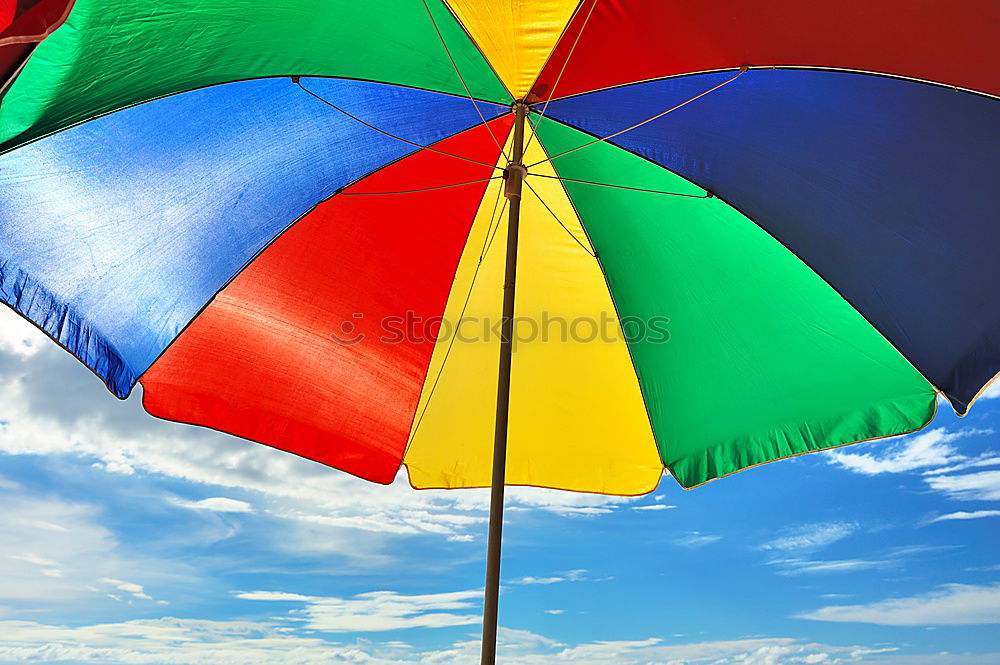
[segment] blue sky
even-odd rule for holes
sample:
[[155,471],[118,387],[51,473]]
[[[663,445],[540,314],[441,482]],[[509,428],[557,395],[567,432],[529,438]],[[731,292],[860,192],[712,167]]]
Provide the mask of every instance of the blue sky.
[[[112,397],[89,371],[4,308],[0,313],[0,555],[0,663],[110,663],[190,665],[463,664],[477,662],[487,496],[481,491],[415,492],[401,478],[391,487],[376,486],[290,455],[202,429],[158,421],[141,412],[138,393],[124,403]],[[623,499],[519,488],[510,491],[504,536],[501,663],[521,665],[567,662],[582,665],[761,665],[858,663],[869,665],[996,665],[1000,658],[1000,390],[994,389],[962,420],[943,404],[936,421],[924,433],[771,464],[686,492],[667,477],[651,496]]]

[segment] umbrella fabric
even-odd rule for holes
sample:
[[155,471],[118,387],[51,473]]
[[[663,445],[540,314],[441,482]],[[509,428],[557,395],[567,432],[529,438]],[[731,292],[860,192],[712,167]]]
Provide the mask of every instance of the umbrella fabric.
[[0,5],[0,198],[0,298],[75,355],[123,399],[141,382],[144,407],[155,416],[217,429],[295,453],[376,482],[391,483],[403,464],[418,489],[490,485],[506,231],[504,184],[515,100],[531,103],[522,202],[506,482],[621,495],[651,491],[667,469],[685,488],[779,458],[917,430],[931,421],[940,395],[963,414],[1000,370],[1000,315],[996,171],[1000,144],[1000,76],[993,65],[1000,6],[987,0],[813,3],[652,0],[414,0],[350,1],[51,0]]

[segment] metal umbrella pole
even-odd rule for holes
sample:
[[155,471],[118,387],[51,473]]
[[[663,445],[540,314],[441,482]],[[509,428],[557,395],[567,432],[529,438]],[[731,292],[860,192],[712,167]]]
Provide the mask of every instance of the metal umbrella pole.
[[488,539],[487,568],[486,574],[481,665],[495,665],[497,632],[501,550],[508,422],[513,342],[515,291],[518,239],[522,185],[526,170],[523,164],[524,136],[527,107],[522,101],[514,105],[515,117],[512,159],[504,172],[506,197],[509,201],[509,209],[498,384]]

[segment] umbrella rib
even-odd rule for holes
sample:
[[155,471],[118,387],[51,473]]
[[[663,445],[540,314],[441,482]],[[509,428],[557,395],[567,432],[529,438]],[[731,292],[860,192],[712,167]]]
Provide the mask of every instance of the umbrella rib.
[[748,71],[748,66],[743,66],[737,74],[730,78],[695,96],[649,118],[604,137],[597,138],[589,142],[528,165],[528,169],[538,165],[575,152],[584,148],[607,141],[662,117],[690,103],[735,81]]
[[[548,106],[554,96],[557,87],[575,50],[590,19],[597,5],[598,0],[594,0],[570,49],[559,72],[548,97],[538,117],[533,124],[536,129],[544,117]],[[525,146],[525,153],[535,137],[536,132],[532,131]]]
[[[479,261],[482,262],[492,245],[495,237],[500,228],[499,218],[498,216],[495,226],[492,227],[492,231],[489,235],[488,242],[484,248]],[[503,212],[506,208],[507,202],[506,198],[503,205],[501,208],[500,215],[502,216]]]
[[524,183],[549,213],[566,232],[571,237],[592,257],[596,257],[596,254],[589,248],[573,233],[569,229],[562,221],[559,217],[541,197],[535,189],[531,185],[525,178]]
[[417,193],[434,191],[474,184],[486,183],[493,180],[502,179],[504,176],[493,176],[489,178],[426,187],[406,190],[383,191],[369,192],[350,192],[344,191],[339,194],[342,196],[378,196]]
[[434,18],[426,0],[422,0],[423,4],[440,42],[457,76],[466,92],[468,98],[473,105],[493,140],[508,162],[510,158],[487,122],[478,104],[473,96],[452,55]]
[[643,188],[584,180],[544,174],[528,173],[529,177],[538,177],[558,180],[562,182],[567,182],[597,186],[608,188],[647,193],[651,193],[677,197],[701,199],[706,198],[713,198],[713,194],[706,192],[706,194],[700,195]]
[[488,167],[494,170],[504,170],[495,164],[491,164],[459,155],[447,152],[403,138],[373,125],[349,112],[312,91],[303,85],[299,77],[292,77],[292,81],[308,94],[319,101],[327,105],[359,123],[379,133],[417,148],[479,165]]
[[407,450],[413,441],[425,415],[451,352],[457,335],[457,330],[465,316],[480,269],[496,232],[494,229],[491,235],[491,229],[500,227],[499,221],[502,217],[507,204],[506,198],[497,215],[497,207],[503,191],[501,187],[495,200],[482,250],[471,280],[463,305],[456,324],[455,334],[451,335],[445,352],[422,408],[413,425],[409,439],[406,446]]
[[502,190],[499,190],[490,217],[491,221],[486,234],[484,245],[479,258],[479,265],[483,262],[487,254],[500,227],[500,221],[507,204],[507,199],[504,197],[504,203],[500,208],[499,215],[497,215],[497,206],[502,196]]

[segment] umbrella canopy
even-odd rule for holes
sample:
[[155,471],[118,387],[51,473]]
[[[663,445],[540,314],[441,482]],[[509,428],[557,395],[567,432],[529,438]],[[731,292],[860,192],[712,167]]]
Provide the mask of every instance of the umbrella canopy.
[[501,487],[506,483],[625,495],[651,491],[666,470],[686,488],[774,459],[917,430],[931,421],[940,395],[962,415],[1000,370],[1000,304],[989,289],[999,282],[996,170],[1000,148],[1000,78],[994,65],[1000,5],[986,0],[813,3],[655,0],[410,0],[354,1],[10,0],[0,4],[0,297],[86,364],[121,399],[141,382],[145,408],[155,416],[214,428],[295,453],[376,482],[390,483],[404,464],[416,488]]

